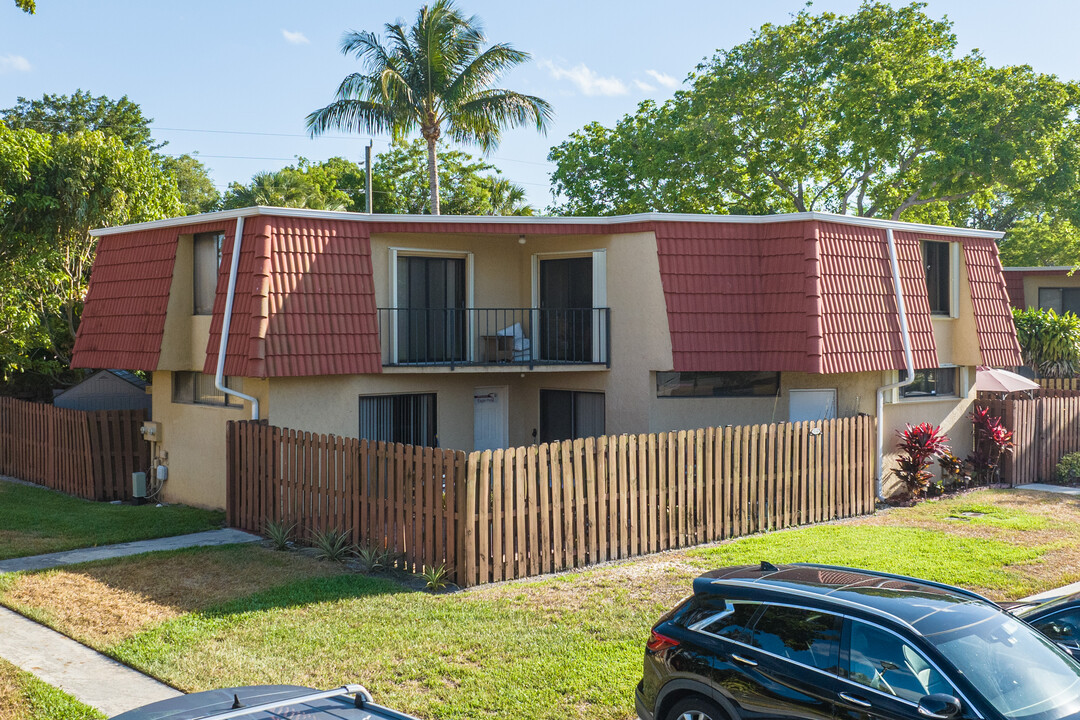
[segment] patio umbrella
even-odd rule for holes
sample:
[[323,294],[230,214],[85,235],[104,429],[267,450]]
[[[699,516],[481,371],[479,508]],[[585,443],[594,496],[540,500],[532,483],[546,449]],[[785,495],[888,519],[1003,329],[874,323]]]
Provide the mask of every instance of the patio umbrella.
[[1013,372],[979,366],[976,373],[976,389],[980,391],[1007,393],[1032,390],[1041,388],[1039,384]]

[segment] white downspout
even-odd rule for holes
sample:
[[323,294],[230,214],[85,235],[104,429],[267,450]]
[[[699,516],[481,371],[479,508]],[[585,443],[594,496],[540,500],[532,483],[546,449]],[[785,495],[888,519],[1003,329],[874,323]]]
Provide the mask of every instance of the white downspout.
[[892,227],[888,228],[886,232],[894,289],[896,297],[907,378],[878,388],[876,399],[877,423],[877,462],[876,493],[878,500],[883,500],[884,455],[885,445],[883,416],[885,392],[909,385],[914,381],[914,364],[900,278],[898,261]]
[[215,378],[215,388],[223,393],[249,401],[252,405],[252,420],[259,420],[259,402],[257,398],[226,387],[224,383],[224,367],[230,327],[233,303],[238,272],[239,256],[244,223],[244,216],[237,217],[230,269],[229,281],[222,325]]

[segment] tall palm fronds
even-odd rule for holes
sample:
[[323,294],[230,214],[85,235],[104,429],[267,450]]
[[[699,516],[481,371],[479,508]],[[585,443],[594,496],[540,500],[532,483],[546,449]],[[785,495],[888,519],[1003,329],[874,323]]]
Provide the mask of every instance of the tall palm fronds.
[[418,129],[427,143],[431,213],[439,214],[436,142],[444,131],[454,141],[478,146],[487,153],[497,147],[503,129],[534,124],[538,132],[545,132],[553,114],[551,106],[542,98],[491,87],[503,72],[530,59],[530,55],[504,43],[483,49],[485,38],[479,18],[463,16],[451,0],[440,0],[419,10],[415,25],[385,24],[386,41],[367,31],[345,33],[341,43],[342,54],[355,56],[363,65],[362,72],[350,74],[342,81],[332,103],[307,115],[307,131],[314,137],[330,130],[388,133],[398,142]]

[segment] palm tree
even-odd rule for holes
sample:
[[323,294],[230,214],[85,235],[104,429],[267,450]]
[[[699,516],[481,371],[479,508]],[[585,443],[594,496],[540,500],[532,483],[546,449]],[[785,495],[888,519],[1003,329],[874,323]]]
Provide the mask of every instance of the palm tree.
[[534,209],[525,202],[525,192],[523,188],[506,179],[495,176],[485,176],[482,183],[490,195],[491,208],[488,214],[503,216],[531,216],[535,214]]
[[363,62],[363,72],[350,74],[341,82],[334,102],[307,115],[308,131],[313,137],[329,130],[387,132],[398,142],[418,127],[427,144],[431,214],[439,214],[436,142],[444,131],[456,142],[479,145],[485,153],[497,147],[503,128],[532,124],[544,134],[552,115],[552,107],[541,98],[490,87],[503,72],[531,58],[529,54],[502,43],[482,50],[485,37],[478,17],[464,17],[451,0],[438,0],[433,5],[421,7],[413,27],[386,23],[386,45],[373,32],[347,32],[341,42],[341,52]]

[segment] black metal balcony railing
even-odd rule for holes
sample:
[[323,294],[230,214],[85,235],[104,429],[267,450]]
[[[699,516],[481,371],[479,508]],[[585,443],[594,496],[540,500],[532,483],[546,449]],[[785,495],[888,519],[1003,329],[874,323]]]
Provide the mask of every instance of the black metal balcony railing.
[[610,308],[378,308],[383,366],[415,366],[419,365],[452,366],[504,365],[601,364],[610,367]]

